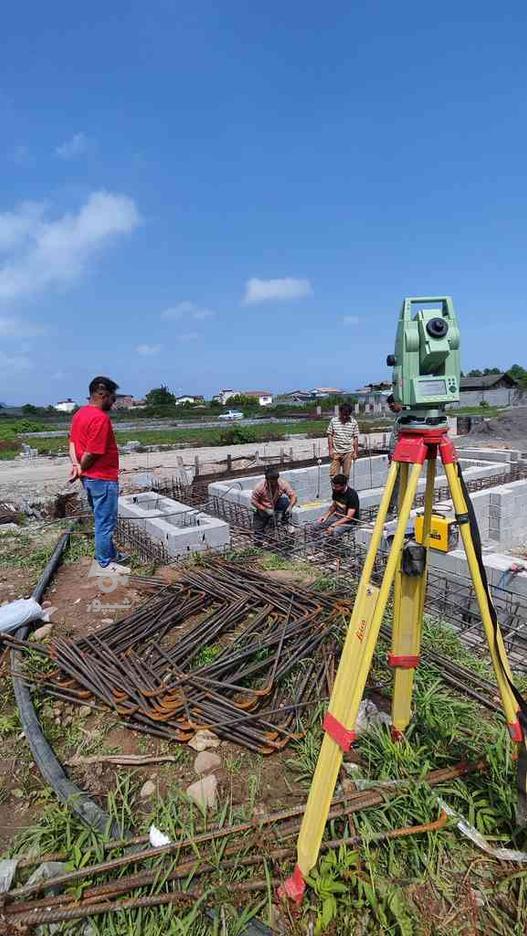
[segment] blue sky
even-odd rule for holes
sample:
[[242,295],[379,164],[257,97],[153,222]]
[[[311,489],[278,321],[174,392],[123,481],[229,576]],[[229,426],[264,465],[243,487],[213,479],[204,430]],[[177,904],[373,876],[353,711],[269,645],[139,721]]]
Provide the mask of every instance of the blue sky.
[[162,382],[179,392],[212,394],[222,387],[281,390],[318,385],[353,387],[388,376],[384,357],[392,348],[398,310],[404,295],[452,294],[462,325],[463,367],[527,364],[525,273],[527,214],[527,9],[523,3],[332,2],[150,1],[78,4],[33,2],[7,5],[3,12],[0,96],[0,401],[46,403],[68,396],[82,400],[89,377],[102,372],[113,376],[125,391],[139,395]]

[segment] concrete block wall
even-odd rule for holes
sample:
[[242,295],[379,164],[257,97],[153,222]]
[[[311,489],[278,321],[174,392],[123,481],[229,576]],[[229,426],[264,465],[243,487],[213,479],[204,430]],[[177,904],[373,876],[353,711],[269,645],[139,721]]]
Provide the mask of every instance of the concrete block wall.
[[510,464],[521,461],[521,451],[513,449],[494,449],[481,447],[467,446],[461,445],[458,450],[463,459],[476,459],[486,461],[498,462]]
[[[313,522],[326,510],[331,499],[331,490],[328,465],[283,471],[280,475],[290,483],[298,495],[299,507],[294,513],[295,522],[302,524]],[[358,459],[353,467],[350,483],[359,493],[362,509],[376,506],[380,503],[387,474],[389,462],[387,455]],[[250,507],[252,490],[263,478],[263,474],[229,481],[212,482],[208,488],[209,496],[225,497],[229,501]],[[509,467],[502,463],[460,459],[466,480],[490,477],[502,474]],[[442,465],[437,465],[436,489],[445,485],[445,478]],[[417,490],[423,493],[426,483],[424,471]],[[487,535],[488,517],[483,517],[485,525],[485,535]]]
[[230,544],[230,528],[226,522],[210,516],[169,498],[160,496],[151,491],[119,497],[119,517],[135,521],[153,540],[162,541],[171,558],[180,558],[191,553],[203,551],[207,549],[220,549]]

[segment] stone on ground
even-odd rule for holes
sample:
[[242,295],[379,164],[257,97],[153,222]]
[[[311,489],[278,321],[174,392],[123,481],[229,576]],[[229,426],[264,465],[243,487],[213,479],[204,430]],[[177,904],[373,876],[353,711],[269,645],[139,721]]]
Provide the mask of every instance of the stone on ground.
[[53,628],[53,623],[47,623],[33,631],[32,635],[32,639],[39,641],[46,639],[51,633]]
[[199,752],[203,751],[209,748],[215,748],[219,746],[220,741],[215,734],[208,730],[207,729],[197,731],[195,735],[189,743],[190,747]]
[[220,767],[221,767],[221,759],[217,754],[212,751],[201,751],[197,756],[194,763],[194,769],[197,774],[206,774],[211,772]]
[[147,780],[142,786],[139,794],[140,798],[145,799],[150,797],[155,794],[156,790],[156,785],[152,780]]
[[198,806],[203,810],[214,807],[216,803],[217,789],[218,782],[215,774],[210,774],[205,777],[197,781],[188,787],[186,791],[187,796]]

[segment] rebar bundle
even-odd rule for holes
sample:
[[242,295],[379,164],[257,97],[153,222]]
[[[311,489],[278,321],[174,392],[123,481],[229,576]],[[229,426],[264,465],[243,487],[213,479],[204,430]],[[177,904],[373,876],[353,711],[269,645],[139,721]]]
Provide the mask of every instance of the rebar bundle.
[[210,729],[223,738],[260,753],[276,752],[301,733],[299,716],[326,696],[331,681],[335,631],[350,612],[342,602],[296,585],[278,583],[253,570],[216,558],[183,570],[179,581],[165,589],[128,617],[77,640],[56,639],[47,652],[57,667],[39,681],[44,690],[78,704],[100,703],[114,710],[131,728],[187,743],[199,729]]

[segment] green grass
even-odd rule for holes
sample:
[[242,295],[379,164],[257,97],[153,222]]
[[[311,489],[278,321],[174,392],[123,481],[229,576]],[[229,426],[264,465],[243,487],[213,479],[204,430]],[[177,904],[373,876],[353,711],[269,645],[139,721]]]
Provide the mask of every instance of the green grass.
[[[284,439],[286,435],[304,433],[324,435],[327,427],[327,419],[321,420],[305,420],[281,424],[264,423],[250,426],[231,426],[203,429],[192,427],[181,429],[137,430],[135,429],[124,432],[116,428],[116,437],[118,444],[124,444],[131,439],[135,440],[146,446],[155,445],[192,446],[215,446],[225,444],[226,433],[237,428],[243,431],[244,437],[249,442],[261,442]],[[40,454],[66,454],[68,449],[67,437],[60,438],[49,436],[30,439],[31,446],[37,449]],[[5,457],[14,457],[16,451],[12,454]]]
[[[375,728],[360,737],[357,748],[362,762],[358,775],[366,780],[399,780],[402,788],[378,807],[329,822],[325,837],[338,840],[358,833],[361,847],[339,847],[322,856],[310,876],[307,896],[290,933],[295,936],[308,932],[319,934],[361,933],[365,936],[464,936],[467,915],[475,914],[471,932],[523,936],[527,926],[527,870],[497,863],[476,850],[452,823],[440,831],[376,843],[376,837],[389,830],[432,821],[439,815],[438,795],[444,799],[493,843],[527,849],[527,836],[514,825],[515,772],[510,741],[502,721],[444,685],[440,672],[425,664],[416,671],[414,699],[415,716],[402,742],[395,744],[386,728]],[[253,878],[286,877],[294,862],[223,869],[224,848],[236,844],[240,857],[250,853],[251,845],[244,835],[194,847],[194,860],[213,864],[216,870],[208,877],[190,875],[179,884],[184,889],[203,889],[204,900],[187,909],[163,908],[95,917],[91,926],[95,934],[127,936],[136,932],[149,936],[163,932],[185,936],[237,936],[255,913],[267,921],[274,890],[244,894],[240,900],[232,894],[232,884]],[[224,825],[249,818],[265,788],[265,759],[239,751],[223,757],[225,774],[217,814],[206,817],[190,806],[172,772],[167,793],[145,804],[137,795],[144,778],[140,772],[116,770],[106,808],[114,819],[138,831],[146,831],[152,822],[173,840],[198,834],[214,822]],[[101,859],[103,838],[85,830],[65,809],[46,799],[40,823],[20,835],[16,850],[66,851],[73,868]],[[289,747],[282,767],[290,780],[308,792],[321,744],[322,705],[305,713],[306,736]],[[472,656],[449,625],[426,618],[423,643],[487,676],[488,665]],[[488,769],[431,789],[424,779],[428,771],[466,760],[486,759]],[[176,862],[176,856],[144,863],[160,872],[156,883],[136,893],[155,893],[169,888],[165,877]],[[72,725],[63,740],[66,747],[75,748],[85,740]],[[43,707],[39,714],[53,738],[62,730]],[[247,793],[241,803],[232,804],[232,789],[244,781]],[[385,644],[377,654],[375,671],[387,673]],[[0,727],[6,739],[18,729],[10,715]],[[72,923],[59,931],[73,934],[81,930]],[[257,852],[264,853],[267,839],[262,833]],[[340,776],[358,777],[348,765]],[[277,828],[271,843],[281,845]],[[218,914],[215,919],[206,913],[205,905]],[[327,576],[320,582],[325,589],[331,584]]]
[[463,415],[473,415],[482,416],[486,418],[494,417],[505,411],[507,408],[492,406],[471,406],[451,408],[447,409],[450,416]]

